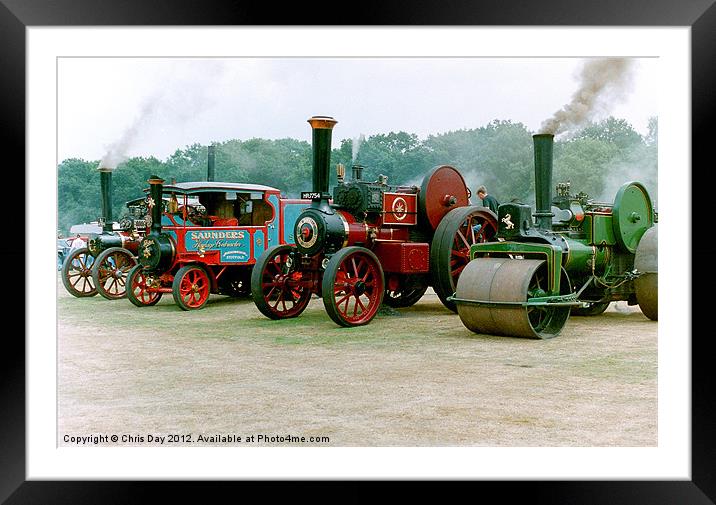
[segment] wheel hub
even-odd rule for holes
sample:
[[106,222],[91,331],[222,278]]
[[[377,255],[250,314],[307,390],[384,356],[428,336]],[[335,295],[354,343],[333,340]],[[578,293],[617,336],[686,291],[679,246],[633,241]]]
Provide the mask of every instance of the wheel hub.
[[366,285],[362,280],[361,282],[360,280],[355,283],[353,287],[353,291],[356,296],[360,296],[364,294],[366,290]]

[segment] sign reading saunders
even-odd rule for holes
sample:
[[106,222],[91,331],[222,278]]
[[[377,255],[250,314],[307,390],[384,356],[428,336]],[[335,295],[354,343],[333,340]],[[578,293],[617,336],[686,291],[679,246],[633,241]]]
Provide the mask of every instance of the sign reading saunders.
[[222,262],[247,262],[250,258],[250,232],[243,230],[201,230],[199,231],[190,231],[186,234],[185,243],[187,251],[195,251],[202,253],[219,249]]

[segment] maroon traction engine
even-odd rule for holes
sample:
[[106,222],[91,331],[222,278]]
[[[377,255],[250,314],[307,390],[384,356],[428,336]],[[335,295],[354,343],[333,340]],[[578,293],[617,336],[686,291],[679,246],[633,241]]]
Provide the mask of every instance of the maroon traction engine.
[[294,227],[295,245],[277,245],[266,250],[258,259],[251,278],[251,293],[257,308],[270,319],[294,318],[305,310],[313,293],[322,297],[326,311],[337,324],[348,327],[366,324],[372,320],[382,302],[393,307],[407,307],[417,302],[431,285],[444,305],[455,312],[457,307],[447,298],[453,294],[461,271],[468,262],[470,246],[474,243],[493,240],[497,229],[496,215],[487,208],[468,205],[470,193],[461,174],[455,168],[446,165],[435,167],[424,179],[421,186],[389,186],[385,176],[379,176],[378,181],[370,182],[361,179],[362,166],[354,166],[352,181],[345,181],[345,168],[337,165],[338,182],[332,195],[328,192],[332,128],[337,122],[333,118],[318,116],[309,119],[313,137],[313,192],[301,195],[313,202],[299,214]]

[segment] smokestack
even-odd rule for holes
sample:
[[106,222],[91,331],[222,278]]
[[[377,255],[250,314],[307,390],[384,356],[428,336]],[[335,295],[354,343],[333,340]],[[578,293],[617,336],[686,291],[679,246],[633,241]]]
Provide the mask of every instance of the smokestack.
[[357,165],[353,165],[352,170],[353,180],[358,181],[362,179],[362,172],[364,168],[362,165],[356,164]]
[[107,167],[100,166],[98,169],[100,173],[101,199],[101,218],[103,221],[103,232],[112,232],[113,230],[112,222],[113,222],[111,201],[112,195],[112,185],[111,181],[112,177],[112,169]]
[[552,173],[553,143],[554,135],[547,133],[533,135],[535,167],[535,182],[536,210],[535,214],[538,228],[546,230],[551,230],[553,213],[551,211],[552,193]]
[[150,197],[152,201],[151,214],[152,223],[150,233],[155,234],[161,233],[162,225],[161,227],[162,209],[162,197],[164,180],[153,174],[148,181],[150,185]]
[[207,181],[215,181],[215,146],[211,145],[208,148],[208,164]]
[[329,168],[330,162],[332,130],[337,122],[332,117],[322,116],[313,116],[307,120],[311,126],[312,130],[313,160],[313,183],[312,192],[321,194],[319,198],[327,200],[331,197],[329,190]]

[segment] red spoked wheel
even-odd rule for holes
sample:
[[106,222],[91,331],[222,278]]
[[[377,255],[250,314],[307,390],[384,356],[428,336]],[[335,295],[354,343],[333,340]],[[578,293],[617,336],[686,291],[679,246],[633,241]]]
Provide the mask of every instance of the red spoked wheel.
[[126,249],[119,247],[112,247],[99,254],[92,268],[92,278],[99,294],[107,299],[113,300],[122,298],[126,296],[126,284],[128,273],[137,263],[133,255]]
[[369,323],[376,314],[382,302],[385,289],[383,272],[379,261],[375,254],[369,250],[361,247],[354,246],[341,249],[329,259],[322,281],[322,290],[324,305],[331,319],[341,326],[349,327],[363,325]]
[[172,294],[177,305],[184,310],[193,310],[200,309],[207,303],[211,290],[211,282],[208,274],[204,268],[196,265],[187,265],[179,269],[174,278],[172,285]]
[[295,317],[301,314],[308,306],[311,296],[311,291],[303,282],[303,275],[294,268],[291,257],[292,247],[287,245],[278,245],[269,248],[258,258],[251,275],[251,294],[255,304],[262,314],[274,320]]
[[457,313],[457,308],[454,302],[448,301],[447,298],[455,293],[458,280],[461,273],[470,260],[470,248],[473,244],[495,240],[497,229],[497,216],[490,210],[483,207],[470,206],[454,209],[445,216],[437,227],[431,246],[430,255],[430,270],[434,290],[445,307]]
[[130,302],[139,307],[150,306],[154,305],[159,302],[163,293],[155,289],[155,279],[144,270],[140,263],[130,270],[127,279],[127,286],[126,295]]
[[92,269],[95,259],[89,252],[87,248],[78,248],[66,258],[62,268],[62,282],[68,292],[75,297],[90,297],[97,295],[97,290],[92,275]]

